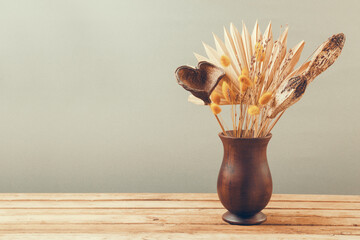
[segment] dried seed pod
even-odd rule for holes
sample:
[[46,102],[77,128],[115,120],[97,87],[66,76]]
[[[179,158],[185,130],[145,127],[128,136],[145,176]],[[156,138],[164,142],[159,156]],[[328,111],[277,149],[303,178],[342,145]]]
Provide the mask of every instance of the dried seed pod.
[[221,111],[221,109],[219,105],[215,103],[211,103],[210,106],[213,113],[213,114],[218,115]]
[[266,92],[260,97],[259,102],[259,104],[264,105],[265,105],[270,101],[272,97],[272,93],[270,92]]
[[220,63],[223,67],[227,67],[229,66],[231,62],[229,57],[225,55],[222,55],[220,59]]
[[248,109],[249,116],[250,115],[254,116],[252,115],[258,115],[260,112],[259,106],[258,108],[256,105],[251,105]]
[[275,118],[277,114],[283,111],[295,103],[300,100],[304,93],[307,86],[307,79],[305,76],[301,75],[302,76],[296,76],[291,78],[287,81],[283,82],[277,90],[274,98],[271,102],[271,108],[269,109],[268,116],[270,118]]
[[308,79],[309,83],[313,81],[316,77],[332,65],[339,56],[343,48],[346,39],[344,33],[339,33],[331,37],[326,41],[317,49],[312,58],[309,66],[305,73],[306,78]]
[[220,68],[206,61],[201,61],[203,62],[199,62],[197,68],[193,68],[188,66],[181,66],[176,69],[175,73],[177,80],[178,84],[188,91],[190,91],[194,96],[203,100],[205,104],[211,104],[210,96],[212,92],[219,82],[225,75],[225,72]]

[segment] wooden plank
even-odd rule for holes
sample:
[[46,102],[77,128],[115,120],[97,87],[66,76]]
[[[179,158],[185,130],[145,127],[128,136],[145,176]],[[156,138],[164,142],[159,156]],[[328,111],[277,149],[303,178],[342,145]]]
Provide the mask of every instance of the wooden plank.
[[[214,239],[221,240],[238,239],[255,240],[273,239],[277,239],[308,240],[310,239],[315,240],[354,240],[360,237],[356,236],[328,235],[313,235],[308,234],[304,235],[284,234],[228,234],[220,233],[202,234],[174,233],[131,233],[133,234],[125,233],[126,234],[120,233],[116,234],[51,234],[51,240],[72,240],[76,239],[85,240],[91,239],[112,240],[117,240],[121,239],[128,240],[137,240],[152,239],[163,240],[194,239]],[[0,234],[0,238],[3,240],[10,240],[19,239],[36,240],[49,239],[49,234]]]
[[[145,200],[185,200],[198,201],[209,200],[218,201],[218,197],[216,193],[0,193],[0,201],[33,200],[43,201],[56,200],[60,201],[63,200],[71,200],[73,201],[78,200],[83,201],[84,199],[88,200],[97,201],[97,200],[104,201],[132,200],[136,201]],[[272,201],[328,201],[351,202],[360,202],[360,195],[319,195],[297,194],[273,194],[271,200]]]
[[[161,214],[157,213],[135,214],[100,214],[94,215],[91,211],[90,213],[72,214],[58,214],[48,213],[45,209],[42,214],[30,215],[32,214],[16,215],[0,215],[0,224],[39,224],[43,223],[50,224],[129,224],[152,224],[156,223],[171,224],[201,224],[226,225],[226,223],[222,221],[221,216],[223,212],[212,214],[208,213],[200,215],[198,214],[181,214],[165,213]],[[298,215],[283,216],[275,214],[268,214],[268,219],[263,225],[286,225],[303,226],[307,225],[311,226],[315,225],[320,226],[360,226],[360,217],[344,217],[338,218],[318,216],[296,216]]]
[[134,240],[155,239],[159,240],[168,239],[166,240],[179,239],[217,239],[221,240],[226,239],[226,240],[233,239],[262,240],[271,239],[269,240],[274,240],[278,239],[283,240],[289,240],[287,239],[298,240],[312,239],[319,240],[319,239],[326,240],[347,240],[360,239],[356,236],[327,235],[301,235],[279,234],[262,234],[258,235],[252,234],[223,234],[219,233],[205,234],[201,234],[173,233],[155,233],[125,234],[119,234],[121,233],[113,234],[36,234],[30,233],[32,234],[0,234],[0,238],[3,240],[11,240],[15,239],[17,240],[30,239],[30,240],[34,239],[39,240],[44,239],[48,240],[49,239],[55,240],[57,239],[64,240],[85,239],[90,240],[94,239],[101,240],[115,239],[117,240],[121,239],[126,240]]
[[320,201],[341,202],[360,202],[360,195],[318,195],[300,194],[302,195],[296,194],[273,194],[271,201]]
[[[197,216],[204,215],[208,216],[215,215],[219,216],[226,211],[224,208],[214,209],[141,209],[78,209],[73,209],[0,209],[0,216],[25,216],[49,214],[54,215],[79,215],[83,214],[100,215],[166,215],[170,214],[175,215],[186,215]],[[341,218],[360,218],[360,210],[310,210],[302,209],[298,210],[288,209],[264,209],[263,212],[269,216],[294,217],[294,216],[301,217],[318,217]]]
[[77,201],[75,200],[83,201],[84,199],[88,200],[97,201],[97,200],[104,201],[132,200],[136,201],[147,200],[187,200],[195,201],[210,200],[218,201],[217,193],[151,193],[0,193],[0,201],[7,201],[11,200],[15,201],[19,200],[21,201],[28,200],[49,201],[56,200],[60,201],[67,200]]
[[268,216],[268,220],[261,226],[230,226],[221,220],[221,215],[226,211],[217,198],[217,194],[136,194],[132,193],[110,194],[0,194],[0,239],[17,236],[21,239],[32,237],[40,240],[42,235],[45,239],[56,239],[55,236],[72,239],[82,236],[86,239],[96,238],[105,239],[110,236],[117,240],[125,236],[129,239],[183,239],[187,238],[196,239],[208,239],[218,235],[216,239],[230,239],[234,236],[238,237],[242,235],[246,239],[270,239],[274,238],[295,239],[308,239],[302,238],[304,233],[311,239],[360,239],[360,205],[359,196],[315,195],[274,195],[267,208],[262,211]]
[[[0,209],[15,208],[67,208],[110,208],[114,209],[129,208],[134,208],[138,209],[147,208],[189,208],[209,209],[218,208],[224,208],[219,201],[193,201],[189,200],[185,201],[155,201],[151,200],[145,201],[144,200],[138,201],[127,201],[123,200],[119,201],[90,201],[86,200],[70,201],[22,201],[2,201],[0,205]],[[333,210],[331,209],[340,210],[360,210],[360,203],[356,202],[301,202],[271,201],[266,208],[275,209],[324,209]]]
[[138,209],[147,208],[207,208],[222,208],[221,202],[217,201],[158,201],[154,200],[144,201],[95,201],[82,200],[74,201],[35,201],[2,201],[0,205],[0,209],[15,208],[37,208],[41,209],[62,208],[82,208],[86,209],[91,208],[106,208],[111,209],[134,208]]
[[267,207],[270,208],[294,209],[327,209],[332,210],[330,209],[335,209],[339,210],[340,209],[355,210],[359,210],[360,208],[360,203],[356,202],[305,202],[307,201],[299,202],[284,201],[278,202],[274,201],[270,201]]
[[19,233],[50,233],[54,234],[61,233],[91,233],[102,234],[125,233],[171,233],[208,234],[218,233],[231,234],[314,234],[349,235],[360,236],[360,228],[352,226],[293,226],[281,225],[283,226],[274,225],[238,226],[230,225],[226,224],[222,225],[194,224],[48,224],[45,223],[41,224],[0,224],[0,234]]

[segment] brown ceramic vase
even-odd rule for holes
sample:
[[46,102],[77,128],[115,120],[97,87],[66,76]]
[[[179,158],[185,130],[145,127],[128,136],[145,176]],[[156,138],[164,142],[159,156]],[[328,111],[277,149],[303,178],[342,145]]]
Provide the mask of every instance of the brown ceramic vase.
[[266,220],[266,215],[261,212],[269,202],[272,194],[272,180],[270,170],[268,165],[266,152],[268,143],[271,138],[271,134],[265,137],[259,138],[237,138],[229,136],[225,136],[221,132],[219,136],[223,144],[224,150],[224,156],[218,178],[217,186],[217,190],[220,201],[228,211],[222,215],[223,220],[231,224],[244,225],[249,225],[260,224]]

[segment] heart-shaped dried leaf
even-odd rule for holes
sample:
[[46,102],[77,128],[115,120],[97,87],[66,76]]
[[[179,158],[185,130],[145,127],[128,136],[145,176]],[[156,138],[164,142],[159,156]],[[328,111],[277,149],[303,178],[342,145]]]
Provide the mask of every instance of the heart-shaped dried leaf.
[[305,74],[309,82],[311,82],[320,74],[333,64],[340,54],[343,48],[346,39],[344,33],[340,33],[332,36],[319,47],[314,54],[310,62],[310,64]]
[[194,96],[203,100],[205,104],[211,104],[210,96],[212,92],[219,82],[225,75],[225,72],[220,68],[206,61],[201,61],[203,62],[199,62],[197,68],[193,68],[188,66],[181,66],[176,69],[175,73],[177,80],[178,84],[188,91],[190,91]]
[[304,93],[307,85],[307,78],[303,75],[299,76],[296,76],[291,78],[287,81],[283,82],[277,90],[275,94],[275,96],[271,104],[271,108],[269,109],[268,116],[270,118],[275,118],[277,114],[283,111],[300,100]]

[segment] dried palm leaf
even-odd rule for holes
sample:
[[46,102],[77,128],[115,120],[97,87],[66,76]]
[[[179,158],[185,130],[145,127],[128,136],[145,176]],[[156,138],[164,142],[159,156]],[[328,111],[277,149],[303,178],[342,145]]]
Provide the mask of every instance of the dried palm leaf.
[[[217,53],[215,49],[212,48],[208,45],[204,43],[203,44],[203,45],[208,56],[211,61],[212,62],[216,64],[214,65],[221,66],[221,60],[220,62],[221,56],[221,55]],[[235,87],[235,89],[239,90],[239,87],[235,84],[237,81],[237,75],[232,67],[233,66],[229,66],[224,68],[223,69],[228,77],[232,82],[232,83]]]
[[223,55],[229,56],[229,57],[231,61],[231,65],[232,67],[235,71],[237,75],[239,75],[241,71],[240,66],[236,60],[235,61],[236,57],[234,55],[233,51],[229,51],[226,46],[218,36],[216,36],[213,32],[213,35],[216,47],[217,52]]
[[294,47],[295,48],[290,49],[285,58],[280,66],[280,73],[279,77],[280,81],[286,76],[293,71],[293,70],[295,66],[299,60],[301,55],[301,53],[304,47],[305,43],[306,42],[302,41],[301,42]]
[[233,44],[240,63],[241,65],[241,69],[245,68],[249,68],[249,64],[246,53],[246,46],[245,46],[240,34],[234,25],[234,24],[231,23],[230,27],[230,31],[232,39]]
[[251,43],[251,37],[244,22],[242,24],[242,35],[241,35],[243,43],[245,47],[245,51],[249,68],[251,68],[251,58],[253,54],[253,49]]
[[258,23],[258,21],[256,21],[251,37],[252,50],[253,49],[255,49],[256,42],[257,44],[261,39],[261,34],[260,29]]

